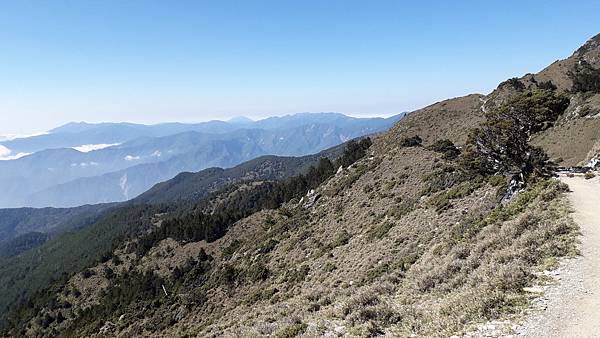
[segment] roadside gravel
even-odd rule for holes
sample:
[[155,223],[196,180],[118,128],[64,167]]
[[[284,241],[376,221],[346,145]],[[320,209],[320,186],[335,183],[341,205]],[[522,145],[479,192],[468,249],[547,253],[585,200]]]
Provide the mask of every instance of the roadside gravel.
[[534,304],[526,322],[516,329],[516,336],[531,337],[600,337],[600,182],[597,178],[590,180],[586,180],[582,177],[561,177],[562,181],[569,185],[571,191],[569,198],[574,209],[573,219],[581,226],[581,257],[565,260],[556,271],[548,272],[558,283],[554,285],[541,287],[544,295],[535,300]]

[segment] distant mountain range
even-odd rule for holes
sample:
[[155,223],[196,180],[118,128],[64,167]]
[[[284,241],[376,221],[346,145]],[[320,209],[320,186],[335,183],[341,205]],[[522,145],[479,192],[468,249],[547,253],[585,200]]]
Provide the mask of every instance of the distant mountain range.
[[[459,335],[491,321],[508,323],[505,330],[511,331],[513,314],[532,304],[532,292],[526,292],[538,271],[577,253],[579,229],[570,217],[565,185],[550,177],[553,166],[547,158],[568,166],[600,158],[600,34],[564,60],[557,61],[540,72],[506,80],[488,95],[473,94],[439,102],[410,113],[386,132],[368,140],[336,146],[315,155],[299,157],[261,156],[228,169],[208,168],[195,173],[181,173],[127,202],[76,207],[71,209],[25,208],[0,211],[0,336],[252,336],[422,336]],[[172,134],[76,143],[6,162],[14,174],[40,168],[31,158],[56,156],[44,164],[60,171],[94,169],[111,160],[125,169],[68,180],[52,198],[64,196],[96,197],[117,186],[116,193],[134,195],[141,180],[189,166],[210,166],[265,152],[297,152],[386,128],[397,119],[355,120],[332,113],[251,122],[243,118],[224,123],[238,126],[221,132],[179,129]],[[514,177],[530,173],[520,192],[504,201]],[[91,133],[96,128],[73,123],[50,133]],[[28,181],[43,185],[42,169],[20,182],[25,189]],[[71,153],[81,157],[72,163]],[[76,147],[89,153],[63,148]]]
[[20,208],[0,209],[0,257],[12,256],[31,247],[38,245],[58,234],[83,228],[119,208],[137,205],[150,204],[154,205],[187,201],[198,202],[215,192],[229,185],[245,181],[260,180],[277,180],[303,173],[310,165],[316,165],[320,158],[324,157],[334,159],[341,155],[347,144],[341,144],[317,153],[299,157],[287,157],[268,155],[259,157],[228,169],[218,168],[209,168],[193,173],[187,172],[181,173],[169,180],[157,184],[149,190],[127,202],[98,204],[67,208]]
[[13,139],[0,142],[0,157],[17,159],[0,161],[0,188],[4,192],[0,197],[0,207],[66,207],[128,200],[146,191],[156,183],[170,179],[182,172],[194,172],[211,167],[230,167],[263,155],[298,156],[315,153],[357,137],[386,130],[401,118],[402,114],[387,118],[355,118],[333,113],[304,113],[255,121],[245,118],[235,118],[229,121],[212,121],[195,124],[172,123],[153,125],[144,125],[125,123],[70,123],[52,130],[46,134],[30,137]]

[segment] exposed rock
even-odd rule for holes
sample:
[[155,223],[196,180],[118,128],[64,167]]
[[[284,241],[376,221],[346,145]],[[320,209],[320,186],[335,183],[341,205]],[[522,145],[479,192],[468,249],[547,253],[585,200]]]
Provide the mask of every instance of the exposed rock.
[[306,196],[307,198],[306,202],[303,205],[303,207],[307,209],[310,208],[315,205],[316,202],[320,199],[322,195],[314,190],[315,189],[313,189],[309,191]]
[[525,180],[522,173],[515,175],[511,178],[511,179],[504,195],[501,200],[501,204],[505,204],[509,202],[520,192],[525,188]]
[[111,333],[115,331],[116,326],[115,324],[109,321],[108,321],[100,328],[99,333],[99,334],[104,335],[108,335]]
[[587,167],[591,168],[595,170],[600,168],[600,159],[596,157],[594,157],[586,164],[586,168]]
[[185,318],[189,312],[186,307],[182,305],[177,309],[173,318],[176,322],[178,322]]
[[524,287],[522,290],[525,292],[531,293],[540,294],[544,293],[544,290],[542,288],[534,286],[535,287]]

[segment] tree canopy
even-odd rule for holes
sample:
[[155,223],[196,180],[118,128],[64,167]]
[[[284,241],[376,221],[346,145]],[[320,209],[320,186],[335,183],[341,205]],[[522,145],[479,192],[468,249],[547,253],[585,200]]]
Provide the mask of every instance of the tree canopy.
[[486,120],[477,128],[471,131],[463,158],[464,165],[471,170],[490,175],[520,175],[526,178],[533,174],[542,175],[547,175],[551,169],[551,164],[548,157],[543,150],[530,144],[531,136],[552,126],[569,105],[569,99],[550,90],[534,90],[519,94],[500,106],[486,113]]

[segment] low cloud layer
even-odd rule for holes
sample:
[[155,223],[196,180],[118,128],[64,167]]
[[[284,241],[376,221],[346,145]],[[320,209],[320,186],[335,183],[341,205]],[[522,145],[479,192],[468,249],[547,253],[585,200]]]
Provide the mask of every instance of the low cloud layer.
[[85,153],[97,150],[99,150],[114,146],[120,145],[120,143],[114,143],[112,144],[88,144],[75,147],[72,148],[76,150]]
[[23,153],[23,152],[12,155],[12,151],[8,148],[2,145],[0,145],[0,161],[14,160],[28,155],[31,153]]

